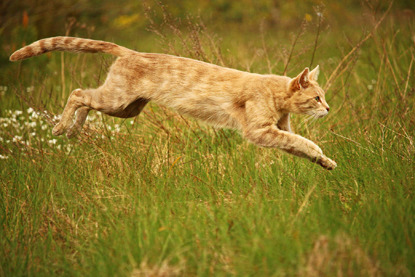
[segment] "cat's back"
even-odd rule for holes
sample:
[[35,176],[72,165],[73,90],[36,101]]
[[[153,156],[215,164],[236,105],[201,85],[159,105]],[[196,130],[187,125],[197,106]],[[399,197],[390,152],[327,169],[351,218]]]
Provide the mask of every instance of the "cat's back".
[[216,76],[223,81],[226,81],[226,78],[233,78],[240,77],[238,78],[248,77],[251,73],[246,72],[213,64],[189,58],[166,54],[134,52],[127,56],[120,58],[116,61],[115,66],[119,66],[124,68],[128,68],[139,71],[145,70],[151,73],[152,72],[163,73],[173,75],[178,75],[182,77],[186,76],[196,78],[200,78],[208,76],[212,77]]
[[148,89],[153,92],[158,92],[162,93],[168,90],[170,94],[187,92],[192,93],[196,93],[201,95],[210,93],[218,95],[231,94],[238,93],[251,83],[256,79],[261,78],[262,75],[242,71],[188,58],[164,54],[135,52],[130,55],[118,58],[112,66],[109,74],[125,81],[134,86],[139,86],[143,89]]

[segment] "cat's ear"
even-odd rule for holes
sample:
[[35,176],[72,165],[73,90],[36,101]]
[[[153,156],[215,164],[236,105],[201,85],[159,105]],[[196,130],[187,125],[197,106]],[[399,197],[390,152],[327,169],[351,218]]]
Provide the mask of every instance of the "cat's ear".
[[293,91],[297,91],[301,89],[302,88],[307,88],[309,85],[309,69],[307,66],[303,71],[303,72],[298,75],[298,76],[291,80],[290,85],[290,89]]
[[309,78],[312,80],[317,81],[320,71],[319,66],[318,64],[309,74]]

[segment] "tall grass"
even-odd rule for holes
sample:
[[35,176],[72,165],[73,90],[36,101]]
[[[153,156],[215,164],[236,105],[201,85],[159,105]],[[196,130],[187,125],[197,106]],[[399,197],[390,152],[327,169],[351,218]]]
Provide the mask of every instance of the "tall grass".
[[137,119],[120,120],[94,113],[78,139],[52,138],[50,131],[71,89],[97,86],[104,78],[112,57],[65,54],[63,80],[60,55],[40,57],[18,64],[5,73],[10,81],[1,87],[0,136],[0,275],[137,276],[229,275],[288,276],[371,276],[390,275],[409,276],[415,273],[414,236],[414,153],[414,36],[413,23],[388,14],[381,23],[382,15],[374,13],[367,25],[367,33],[343,33],[322,26],[320,33],[309,23],[296,30],[283,43],[279,34],[232,35],[228,38],[215,35],[204,24],[179,26],[173,19],[166,17],[163,25],[150,25],[165,51],[251,71],[295,75],[311,62],[322,67],[321,84],[328,86],[327,99],[332,108],[329,117],[310,123],[300,116],[293,116],[293,126],[297,132],[317,142],[328,156],[335,159],[340,166],[330,173],[316,165],[273,149],[262,149],[248,143],[235,131],[218,130],[151,103]]

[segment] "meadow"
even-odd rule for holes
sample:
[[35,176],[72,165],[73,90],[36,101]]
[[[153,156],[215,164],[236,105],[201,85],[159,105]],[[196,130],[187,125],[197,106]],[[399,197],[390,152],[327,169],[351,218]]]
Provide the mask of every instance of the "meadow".
[[[334,171],[327,171],[309,161],[286,154],[279,150],[260,148],[245,141],[237,131],[214,128],[155,104],[149,104],[138,118],[117,119],[92,111],[82,132],[77,138],[53,137],[51,132],[70,92],[79,87],[96,87],[101,83],[114,57],[100,54],[51,53],[18,63],[7,62],[7,55],[20,46],[11,41],[45,33],[31,25],[31,13],[26,14],[13,32],[0,29],[2,53],[0,91],[0,276],[322,276],[411,276],[415,274],[415,203],[414,199],[415,177],[415,82],[414,78],[415,42],[415,9],[393,4],[374,7],[368,1],[335,14],[334,5],[326,4],[326,9],[302,6],[298,22],[287,22],[287,17],[281,17],[282,28],[262,21],[217,23],[186,13],[181,17],[159,3],[147,9],[144,19],[132,15],[117,18],[120,31],[107,32],[102,25],[92,28],[82,23],[82,18],[69,20],[57,35],[65,34],[106,40],[145,52],[161,52],[189,57],[256,73],[295,76],[306,67],[321,66],[319,82],[326,91],[326,98],[331,108],[329,115],[316,121],[296,114],[291,118],[294,131],[316,142],[339,165]],[[134,28],[134,19],[141,30]]]

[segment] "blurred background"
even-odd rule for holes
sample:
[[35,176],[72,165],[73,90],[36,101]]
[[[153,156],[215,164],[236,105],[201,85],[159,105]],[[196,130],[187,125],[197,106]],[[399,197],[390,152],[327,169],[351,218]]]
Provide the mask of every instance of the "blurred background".
[[[0,31],[1,65],[5,66],[8,61],[7,57],[12,51],[38,39],[52,36],[65,35],[78,36],[113,41],[130,47],[144,49],[145,51],[160,50],[161,45],[155,45],[156,41],[150,38],[156,34],[151,30],[155,25],[168,29],[168,20],[174,21],[176,27],[184,29],[185,25],[203,23],[208,29],[226,41],[228,35],[233,40],[237,34],[241,37],[249,37],[248,41],[259,40],[257,35],[260,30],[266,32],[271,36],[280,36],[288,42],[290,32],[296,32],[303,22],[316,25],[319,21],[318,14],[322,15],[321,26],[323,31],[334,31],[340,29],[346,34],[350,31],[358,36],[372,18],[368,14],[369,9],[381,13],[387,9],[390,1],[362,1],[358,0],[336,1],[306,0],[308,1],[248,0],[233,1],[229,0],[202,0],[198,1],[188,0],[177,1],[173,0],[168,0],[160,2],[155,1],[103,0],[64,0],[60,1],[42,0],[27,0],[23,1],[3,0],[0,5]],[[394,2],[393,11],[389,14],[396,20],[405,20],[405,17],[414,17],[414,0],[400,0]],[[251,33],[253,37],[246,35]]]

